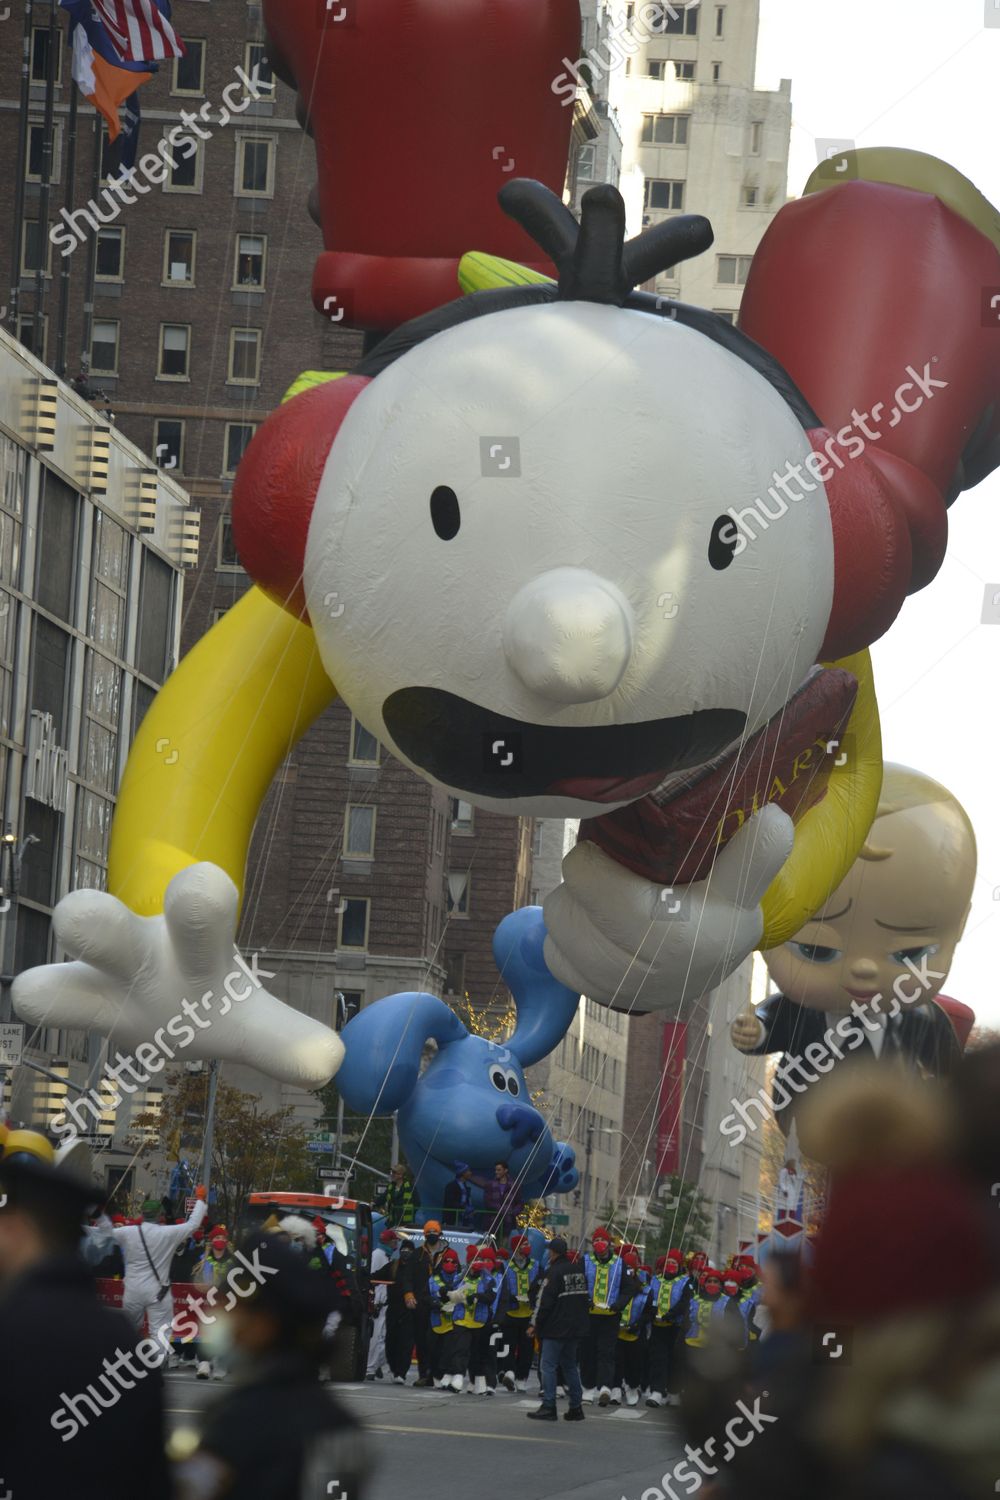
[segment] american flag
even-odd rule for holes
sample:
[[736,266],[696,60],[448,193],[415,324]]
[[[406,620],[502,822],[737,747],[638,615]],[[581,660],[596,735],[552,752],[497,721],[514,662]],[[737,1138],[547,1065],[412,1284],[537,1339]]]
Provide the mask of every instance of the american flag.
[[169,18],[170,4],[156,0],[93,0],[94,8],[103,22],[114,45],[126,61],[149,62],[183,55],[186,49],[171,26]]

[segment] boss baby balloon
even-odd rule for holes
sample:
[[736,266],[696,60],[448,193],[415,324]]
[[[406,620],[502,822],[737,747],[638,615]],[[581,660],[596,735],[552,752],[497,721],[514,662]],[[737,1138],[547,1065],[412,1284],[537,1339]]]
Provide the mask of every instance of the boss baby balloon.
[[931,778],[903,766],[887,764],[876,819],[854,865],[820,910],[790,941],[763,954],[777,991],[751,1015],[737,1018],[732,1027],[732,1040],[744,1053],[785,1053],[772,1089],[779,1119],[790,1120],[792,1102],[821,1077],[855,1058],[902,1063],[931,1078],[949,1074],[961,1054],[961,1045],[948,1010],[937,1002],[968,917],[976,871],[976,842],[969,818],[952,793]]

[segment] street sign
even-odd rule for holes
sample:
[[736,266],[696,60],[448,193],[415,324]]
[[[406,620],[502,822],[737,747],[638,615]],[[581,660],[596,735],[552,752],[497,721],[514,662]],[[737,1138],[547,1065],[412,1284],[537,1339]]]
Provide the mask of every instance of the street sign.
[[0,1067],[7,1067],[11,1068],[21,1065],[22,1058],[25,1026],[21,1023],[2,1023],[0,1027]]
[[548,1223],[554,1226],[561,1226],[569,1224],[569,1214],[551,1213],[547,1215]]
[[346,1192],[350,1179],[343,1171],[335,1168],[319,1168],[317,1176],[318,1181],[336,1186],[338,1191]]
[[335,1139],[335,1132],[327,1130],[313,1130],[306,1132],[306,1139],[309,1144],[332,1144]]
[[92,1151],[110,1150],[114,1144],[114,1136],[109,1134],[89,1134],[83,1133],[77,1138],[82,1142]]
[[335,1144],[332,1138],[328,1141],[308,1141],[306,1144],[306,1150],[311,1153],[316,1153],[323,1154],[332,1153],[335,1148]]

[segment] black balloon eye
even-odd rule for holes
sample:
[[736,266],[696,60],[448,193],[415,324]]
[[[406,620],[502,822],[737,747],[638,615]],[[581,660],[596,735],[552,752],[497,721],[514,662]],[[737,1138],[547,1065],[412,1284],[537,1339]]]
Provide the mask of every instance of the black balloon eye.
[[438,486],[433,491],[430,501],[431,517],[435,532],[443,540],[452,540],[460,530],[461,518],[458,498],[453,489],[447,486]]
[[729,567],[737,554],[739,536],[733,519],[728,513],[717,518],[713,524],[710,536],[708,551],[708,558],[711,568],[720,571]]

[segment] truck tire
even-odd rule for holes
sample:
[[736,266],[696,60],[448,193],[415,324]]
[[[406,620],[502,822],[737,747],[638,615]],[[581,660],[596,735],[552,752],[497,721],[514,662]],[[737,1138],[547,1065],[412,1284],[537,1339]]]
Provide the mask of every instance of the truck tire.
[[341,1325],[335,1340],[329,1364],[331,1381],[343,1383],[364,1382],[367,1371],[368,1345],[367,1328],[362,1329],[355,1325]]

